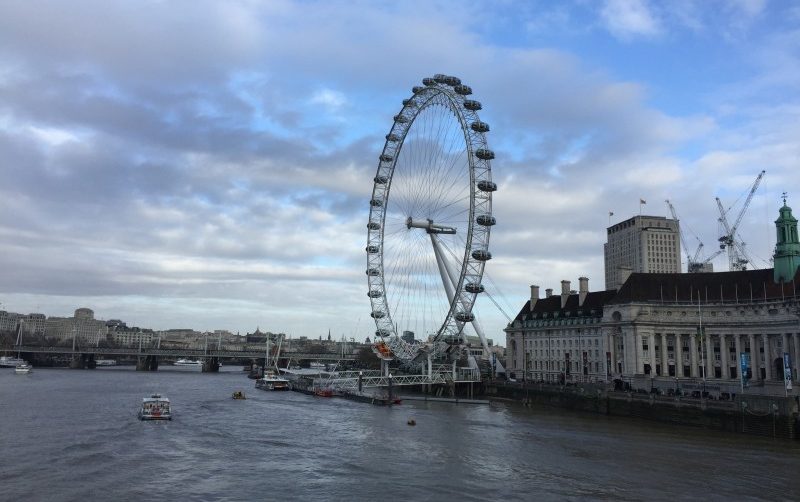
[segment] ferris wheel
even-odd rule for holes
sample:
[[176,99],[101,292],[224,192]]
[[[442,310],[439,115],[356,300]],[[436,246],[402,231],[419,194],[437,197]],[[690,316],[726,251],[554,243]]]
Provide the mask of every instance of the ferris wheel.
[[[476,320],[472,311],[477,295],[483,292],[482,278],[485,264],[491,257],[489,246],[490,229],[496,223],[492,213],[492,194],[497,188],[491,179],[491,160],[495,157],[485,138],[490,126],[479,118],[480,102],[470,98],[473,91],[456,77],[438,74],[421,82],[425,85],[414,87],[412,97],[403,100],[403,107],[394,119],[379,160],[370,205],[367,246],[368,293],[376,326],[376,354],[383,359],[412,360],[422,350],[431,353],[441,353],[464,344],[464,326]],[[418,342],[408,343],[410,332]]]

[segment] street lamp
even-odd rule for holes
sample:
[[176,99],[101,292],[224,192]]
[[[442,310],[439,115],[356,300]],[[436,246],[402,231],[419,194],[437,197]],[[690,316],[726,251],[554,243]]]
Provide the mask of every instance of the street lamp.
[[699,292],[698,295],[698,309],[699,325],[697,329],[700,345],[702,365],[702,383],[703,381],[701,398],[704,398],[706,393],[706,383],[707,365],[708,361],[706,355],[705,331],[702,324],[702,313]]

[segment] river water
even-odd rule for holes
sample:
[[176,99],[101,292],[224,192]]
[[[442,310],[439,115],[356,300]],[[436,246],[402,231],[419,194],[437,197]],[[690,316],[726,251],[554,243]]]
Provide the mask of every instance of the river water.
[[[487,405],[460,405],[408,401],[390,408],[288,392],[279,393],[256,390],[240,369],[226,366],[219,374],[202,374],[191,369],[162,367],[158,372],[136,372],[130,366],[91,370],[37,369],[29,375],[15,375],[13,370],[0,370],[0,500],[310,500],[317,501],[436,500],[610,500],[741,499],[788,500],[800,498],[800,444],[760,438],[552,409],[531,409],[503,401]],[[135,416],[142,397],[158,391],[171,399],[174,417],[171,422],[140,422]],[[231,400],[232,391],[245,390],[248,400]],[[415,419],[417,426],[406,425],[410,417]]]

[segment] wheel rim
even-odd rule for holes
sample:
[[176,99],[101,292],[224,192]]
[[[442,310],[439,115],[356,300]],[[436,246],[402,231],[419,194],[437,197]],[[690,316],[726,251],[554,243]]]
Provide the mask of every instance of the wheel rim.
[[[478,118],[479,103],[467,97],[471,90],[454,77],[438,76],[422,81],[427,85],[414,88],[414,93],[395,117],[379,160],[372,193],[367,243],[369,296],[376,325],[376,336],[391,348],[392,355],[404,359],[413,358],[424,344],[436,352],[463,343],[462,331],[464,324],[470,321],[476,296],[482,289],[481,280],[485,263],[491,256],[488,250],[490,228],[494,223],[491,211],[492,182],[490,162],[494,155],[488,148],[485,134],[489,127]],[[407,330],[424,343],[407,344],[399,337]]]

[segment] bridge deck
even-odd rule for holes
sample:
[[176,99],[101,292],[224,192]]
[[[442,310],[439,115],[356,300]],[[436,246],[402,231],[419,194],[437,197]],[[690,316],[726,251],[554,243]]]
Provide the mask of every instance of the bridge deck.
[[[68,355],[85,354],[127,356],[135,357],[142,356],[157,356],[181,358],[210,358],[233,359],[264,359],[265,351],[261,350],[201,349],[143,348],[75,347],[64,347],[14,346],[13,352],[61,354]],[[315,360],[333,362],[344,360],[356,360],[356,355],[347,355],[324,353],[309,353],[285,352],[280,355],[280,359],[309,360]]]

